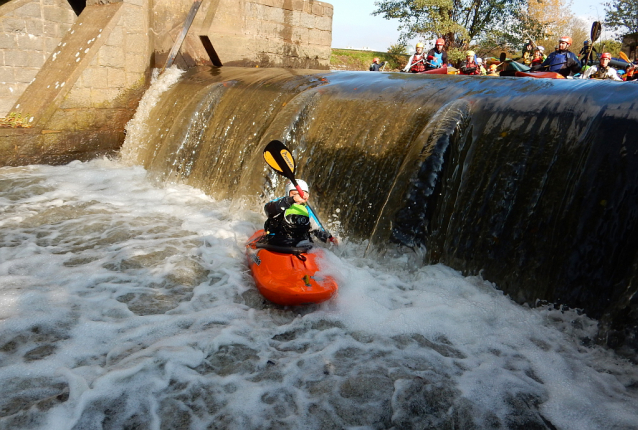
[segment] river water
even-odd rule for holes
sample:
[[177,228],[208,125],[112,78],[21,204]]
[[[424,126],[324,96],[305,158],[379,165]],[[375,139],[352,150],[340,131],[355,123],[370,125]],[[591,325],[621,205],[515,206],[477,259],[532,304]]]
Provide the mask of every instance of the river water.
[[298,308],[283,308],[266,303],[257,292],[245,262],[243,243],[264,222],[260,208],[216,200],[189,186],[154,182],[143,168],[105,159],[62,166],[30,166],[0,170],[0,429],[471,429],[638,429],[638,368],[592,343],[597,323],[574,310],[521,307],[480,277],[465,277],[444,265],[420,266],[421,256],[404,254],[364,257],[366,243],[351,242],[339,228],[337,214],[325,221],[342,236],[342,246],[323,249],[325,270],[340,283],[338,296],[323,304]]

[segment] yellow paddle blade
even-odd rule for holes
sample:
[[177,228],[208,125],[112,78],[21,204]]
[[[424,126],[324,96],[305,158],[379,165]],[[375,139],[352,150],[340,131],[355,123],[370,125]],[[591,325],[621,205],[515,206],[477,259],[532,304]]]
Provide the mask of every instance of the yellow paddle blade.
[[630,61],[628,57],[625,53],[621,51],[619,54],[620,57],[625,61],[629,63],[630,63]]
[[264,152],[263,156],[268,165],[270,166],[277,171],[281,173],[283,173],[283,171],[279,165],[275,160],[270,152]]
[[287,150],[282,150],[280,153],[281,156],[286,163],[291,172],[295,172],[295,163],[291,153]]

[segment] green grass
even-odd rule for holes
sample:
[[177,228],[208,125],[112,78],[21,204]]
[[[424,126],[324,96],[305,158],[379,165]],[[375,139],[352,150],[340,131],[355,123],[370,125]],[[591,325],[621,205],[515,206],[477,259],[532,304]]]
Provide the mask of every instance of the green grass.
[[370,66],[373,62],[373,58],[378,57],[381,63],[385,61],[388,63],[385,67],[384,71],[398,70],[401,65],[406,63],[409,55],[400,55],[390,54],[386,52],[363,51],[344,49],[332,49],[331,62],[331,69],[340,70],[351,70],[368,71]]

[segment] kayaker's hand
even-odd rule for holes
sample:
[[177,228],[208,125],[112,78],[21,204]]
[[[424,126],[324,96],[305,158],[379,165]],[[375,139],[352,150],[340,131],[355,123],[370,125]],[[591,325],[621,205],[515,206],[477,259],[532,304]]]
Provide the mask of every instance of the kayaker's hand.
[[296,204],[303,204],[307,203],[309,197],[309,193],[305,192],[304,191],[303,197],[299,195],[299,194],[296,190],[292,190],[290,194]]
[[339,244],[338,238],[334,237],[335,236],[331,236],[327,239],[336,246],[340,245]]

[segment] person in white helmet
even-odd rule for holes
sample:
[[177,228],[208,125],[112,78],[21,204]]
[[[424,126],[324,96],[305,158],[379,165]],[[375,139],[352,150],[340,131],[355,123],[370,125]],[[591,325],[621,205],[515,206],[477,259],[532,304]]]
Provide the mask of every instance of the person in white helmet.
[[426,69],[426,58],[424,54],[424,44],[420,42],[416,44],[416,51],[409,59],[406,65],[403,70],[403,72],[408,72],[415,73],[424,72]]
[[592,66],[585,71],[581,77],[581,79],[598,79],[609,80],[622,81],[617,72],[613,67],[608,67],[611,60],[611,54],[607,52],[608,53],[603,53],[600,59],[600,64]]
[[487,72],[484,66],[482,58],[478,57],[476,59],[476,63],[480,71],[481,76],[482,75],[486,75],[487,73]]
[[307,204],[310,195],[308,185],[305,181],[297,179],[297,183],[303,192],[302,196],[290,181],[286,184],[285,197],[276,199],[266,204],[264,209],[268,218],[263,226],[266,233],[264,238],[267,243],[280,246],[296,246],[303,241],[312,241],[311,234],[323,242],[330,240],[336,242],[330,233],[322,228],[312,210]]

